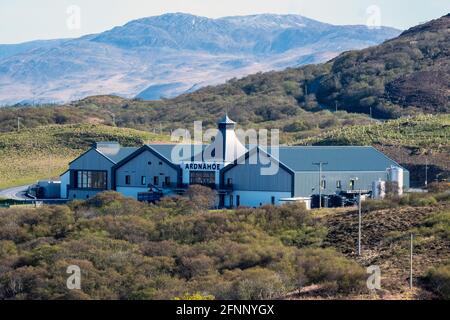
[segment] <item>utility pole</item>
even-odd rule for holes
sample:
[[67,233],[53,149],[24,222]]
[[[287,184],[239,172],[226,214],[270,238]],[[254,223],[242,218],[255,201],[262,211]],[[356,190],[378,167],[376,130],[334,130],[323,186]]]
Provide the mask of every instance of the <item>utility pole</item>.
[[18,117],[17,118],[17,130],[19,133],[20,129],[20,119],[22,118]]
[[328,162],[324,162],[321,161],[316,163],[311,163],[314,165],[318,165],[319,167],[319,209],[323,208],[322,207],[321,201],[322,201],[321,197],[322,183],[322,168],[323,166],[328,164]]
[[338,112],[338,105],[336,100],[335,103],[335,112]]
[[428,160],[426,157],[425,162],[425,187],[427,187],[428,181]]
[[358,247],[358,256],[361,256],[361,247],[362,229],[362,220],[361,195],[361,189],[359,189],[358,208]]
[[[361,249],[362,229],[362,201],[361,203],[362,195],[362,191],[360,187],[359,186],[358,193],[358,249],[357,247],[358,256],[361,256],[362,251]],[[359,180],[358,177],[354,177],[355,185],[358,180]]]
[[159,123],[160,127],[160,135],[162,135],[162,125],[163,124]]
[[116,126],[116,115],[112,112],[107,110],[106,112],[111,116],[112,120],[112,125],[115,126]]
[[411,232],[410,239],[410,278],[409,276],[410,284],[410,288],[412,291],[413,287],[413,235]]

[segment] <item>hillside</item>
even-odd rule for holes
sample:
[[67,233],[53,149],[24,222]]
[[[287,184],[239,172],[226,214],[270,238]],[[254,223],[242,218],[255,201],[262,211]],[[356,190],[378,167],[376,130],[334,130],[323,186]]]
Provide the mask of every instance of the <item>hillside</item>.
[[245,127],[276,127],[286,131],[305,131],[305,126],[296,127],[296,123],[304,121],[307,131],[315,127],[324,127],[323,121],[329,124],[328,129],[348,124],[350,118],[359,123],[363,118],[350,115],[322,116],[323,109],[346,111],[353,113],[371,114],[376,118],[390,118],[419,113],[449,113],[449,75],[450,15],[441,18],[406,31],[397,38],[364,50],[347,52],[327,63],[287,69],[279,72],[258,73],[239,79],[233,79],[222,85],[208,87],[170,99],[146,102],[135,99],[131,100],[112,96],[94,96],[63,105],[53,105],[34,108],[0,108],[0,131],[9,131],[15,127],[19,115],[27,127],[56,123],[71,123],[96,121],[111,123],[113,111],[119,126],[150,130],[160,126],[166,130],[192,126],[193,120],[202,120],[209,127],[227,110],[231,117]]
[[425,182],[425,164],[428,163],[428,181],[431,182],[437,179],[441,180],[450,178],[450,114],[437,116],[431,115],[400,119],[366,125],[359,125],[336,129],[314,136],[298,139],[293,144],[304,145],[371,145],[375,147],[397,161],[409,170],[411,174],[411,187],[422,187]]
[[372,108],[372,115],[377,118],[392,118],[417,112],[446,113],[450,112],[449,97],[450,84],[448,76],[450,69],[450,14],[439,19],[411,29],[397,37],[380,45],[357,51],[346,52],[325,64],[314,65],[277,72],[252,75],[239,80],[233,80],[224,85],[202,89],[196,92],[169,100],[164,103],[169,114],[176,115],[188,111],[194,113],[199,110],[215,113],[214,106],[221,105],[228,108],[237,119],[244,118],[254,122],[268,121],[292,117],[301,109],[314,111],[326,108],[369,114]]
[[[372,145],[410,170],[412,187],[423,187],[425,179],[425,163],[428,162],[428,182],[450,178],[450,119],[450,115],[412,117],[384,122],[373,122],[366,118],[358,118],[353,115],[342,112],[335,114],[328,112],[317,114],[305,112],[305,116],[287,126],[281,136],[281,143],[293,145]],[[67,163],[96,140],[118,140],[125,145],[133,145],[140,144],[144,141],[169,141],[168,131],[163,131],[163,135],[159,134],[159,127],[154,127],[149,132],[108,126],[97,123],[103,121],[100,114],[91,110],[88,114],[90,124],[72,124],[39,126],[35,128],[23,129],[18,133],[16,131],[0,133],[0,188],[34,181],[39,178],[54,176],[62,172]],[[27,119],[34,119],[31,112]],[[14,125],[14,118],[11,118],[11,125]],[[48,110],[53,112],[57,109],[49,108]],[[104,116],[111,117],[107,112]]]
[[139,19],[98,34],[88,35],[75,39],[34,42],[15,45],[0,45],[0,105],[27,102],[33,103],[66,102],[98,94],[113,94],[131,98],[137,96],[147,99],[159,99],[163,97],[173,97],[208,85],[223,83],[232,77],[240,77],[260,71],[279,70],[292,66],[324,62],[347,50],[365,48],[396,36],[401,32],[391,28],[370,29],[365,26],[336,26],[316,21],[297,15],[282,15],[270,14],[213,19],[187,14],[175,13]]
[[[324,217],[324,222],[329,231],[324,241],[326,245],[331,245],[347,256],[355,258],[359,263],[366,267],[373,265],[378,265],[382,271],[382,289],[378,297],[386,299],[430,299],[435,297],[430,291],[430,287],[425,284],[424,278],[431,266],[438,266],[448,264],[450,260],[449,223],[450,212],[448,203],[441,205],[428,205],[404,206],[393,208],[369,211],[364,214],[362,226],[363,231],[362,244],[363,256],[358,258],[355,254],[355,236],[357,232],[357,212],[347,212],[337,213]],[[408,287],[409,265],[409,241],[411,232],[415,236],[414,247],[414,280],[415,290],[411,292]]]
[[0,189],[12,186],[17,186],[34,182],[39,179],[56,177],[66,170],[69,162],[75,158],[97,141],[118,141],[125,146],[141,145],[146,142],[168,141],[168,137],[136,130],[110,127],[103,125],[53,125],[51,126],[44,126],[32,129],[26,129],[19,132],[0,133]]

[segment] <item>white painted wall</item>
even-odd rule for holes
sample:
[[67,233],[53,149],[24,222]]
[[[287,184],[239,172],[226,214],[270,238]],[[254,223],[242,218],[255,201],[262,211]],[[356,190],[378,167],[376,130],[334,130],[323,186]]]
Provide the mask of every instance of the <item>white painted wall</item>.
[[[240,194],[240,205],[243,206],[254,207],[258,207],[262,205],[271,204],[271,197],[274,196],[275,198],[275,205],[280,205],[284,203],[279,200],[285,198],[291,198],[291,192],[281,192],[259,191],[235,191],[232,193],[233,197],[233,205],[236,206],[236,196]],[[225,206],[230,206],[230,195],[226,195],[224,201],[225,199]]]
[[60,176],[61,185],[60,188],[60,198],[63,199],[67,199],[68,197],[68,192],[67,194],[68,187],[70,184],[70,171],[67,171],[67,172]]

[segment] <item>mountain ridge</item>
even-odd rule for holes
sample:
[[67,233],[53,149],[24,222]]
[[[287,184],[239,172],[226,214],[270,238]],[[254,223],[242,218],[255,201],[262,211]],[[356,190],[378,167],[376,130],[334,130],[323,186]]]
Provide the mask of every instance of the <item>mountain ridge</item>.
[[[128,98],[137,96],[147,99],[157,99],[163,97],[172,97],[196,88],[222,83],[229,79],[261,71],[280,70],[287,67],[327,61],[343,51],[362,48],[377,44],[396,35],[401,31],[390,28],[371,30],[364,26],[335,26],[296,15],[255,15],[213,19],[178,13],[137,19],[98,34],[92,34],[73,39],[64,39],[47,42],[33,42],[26,44],[0,46],[0,104],[66,102],[100,94],[113,94]],[[138,95],[155,86],[162,89],[153,91],[150,97]]]

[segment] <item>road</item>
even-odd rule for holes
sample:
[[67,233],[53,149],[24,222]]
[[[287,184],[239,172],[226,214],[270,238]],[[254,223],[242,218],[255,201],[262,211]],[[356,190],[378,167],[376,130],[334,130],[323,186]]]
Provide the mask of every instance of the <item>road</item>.
[[30,185],[26,185],[24,186],[14,187],[2,190],[0,190],[0,198],[3,198],[15,200],[27,200],[31,199],[25,195],[25,191],[27,190]]

